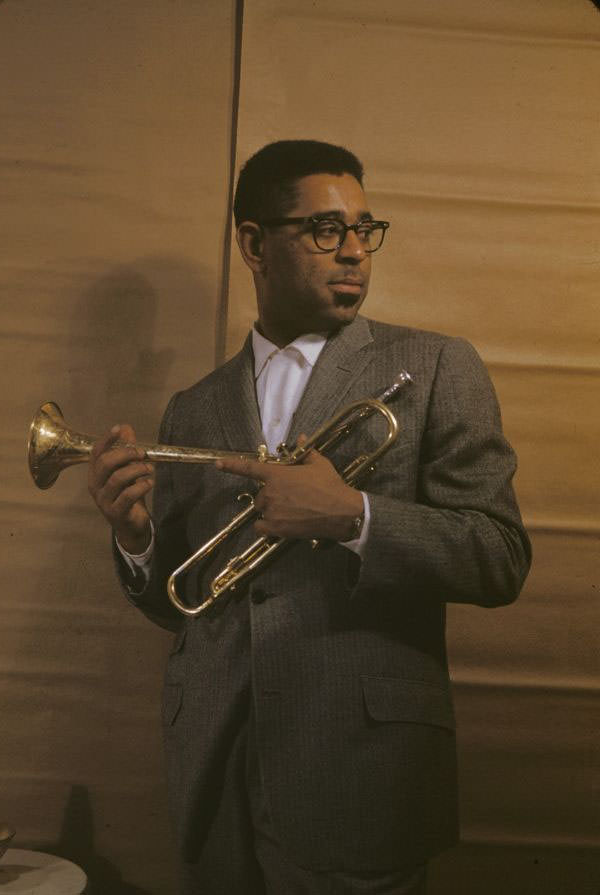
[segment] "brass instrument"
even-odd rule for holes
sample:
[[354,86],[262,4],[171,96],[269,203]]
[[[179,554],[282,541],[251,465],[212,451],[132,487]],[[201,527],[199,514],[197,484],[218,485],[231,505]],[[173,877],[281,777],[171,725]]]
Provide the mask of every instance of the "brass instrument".
[[[310,451],[315,450],[324,453],[348,436],[356,424],[379,412],[387,422],[388,430],[385,438],[377,448],[368,454],[360,454],[339,474],[346,483],[353,486],[374,469],[375,462],[393,445],[398,433],[398,421],[386,405],[403,388],[412,382],[410,374],[403,370],[391,386],[376,399],[370,398],[351,403],[335,415],[304,442],[290,451],[282,444],[275,455],[268,453],[265,445],[260,445],[256,452],[236,452],[138,443],[137,447],[143,450],[145,459],[155,462],[213,463],[226,458],[253,459],[261,462],[291,465],[301,463]],[[287,543],[290,539],[260,536],[240,555],[232,559],[211,581],[211,594],[194,608],[184,604],[177,593],[175,582],[179,577],[208,556],[222,543],[245,524],[257,518],[253,495],[239,494],[238,500],[248,499],[248,505],[226,526],[202,546],[174,571],[168,579],[167,588],[169,599],[178,610],[188,616],[196,616],[208,608],[220,596],[229,590],[234,590],[238,583]],[[43,490],[51,487],[63,469],[89,460],[95,437],[68,429],[57,404],[48,401],[39,408],[31,424],[28,446],[29,469],[36,485]]]
[[[47,489],[53,485],[62,471],[70,466],[89,461],[96,436],[80,433],[68,428],[57,404],[53,402],[46,402],[40,406],[31,423],[28,444],[28,462],[31,475],[38,488]],[[220,459],[233,458],[259,460],[269,462],[282,462],[278,456],[269,455],[265,446],[261,444],[256,452],[243,452],[208,450],[191,447],[174,447],[170,445],[150,445],[137,442],[136,447],[144,451],[143,459],[156,462],[213,463]]]

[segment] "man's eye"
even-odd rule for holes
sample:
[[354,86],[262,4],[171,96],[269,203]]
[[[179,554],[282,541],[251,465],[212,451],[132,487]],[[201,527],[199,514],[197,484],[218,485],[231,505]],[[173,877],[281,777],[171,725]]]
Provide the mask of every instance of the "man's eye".
[[357,232],[360,238],[367,239],[371,236],[375,228],[372,223],[364,223],[359,226]]
[[333,222],[323,222],[318,225],[317,231],[318,235],[323,236],[333,236],[339,234],[339,227]]

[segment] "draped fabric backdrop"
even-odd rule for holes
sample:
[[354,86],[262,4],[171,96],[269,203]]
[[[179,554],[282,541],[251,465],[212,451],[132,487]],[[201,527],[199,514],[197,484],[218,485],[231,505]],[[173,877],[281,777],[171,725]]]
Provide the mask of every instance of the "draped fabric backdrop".
[[516,846],[513,857],[479,866],[454,889],[449,888],[453,857],[441,858],[432,893],[504,893],[510,861],[530,881],[522,854],[539,863],[537,889],[510,884],[510,891],[598,895],[598,763],[599,428],[598,307],[592,292],[598,277],[600,15],[590,0],[384,0],[368,5],[354,1],[254,0],[236,1],[144,0],[40,4],[30,0],[0,1],[0,272],[5,435],[0,447],[2,530],[0,821],[16,826],[18,844],[55,851],[83,864],[101,894],[138,892],[167,895],[175,890],[171,840],[167,823],[158,719],[160,680],[170,637],[142,620],[120,595],[113,576],[106,527],[89,501],[83,469],[66,472],[48,494],[34,490],[24,464],[24,433],[40,400],[57,399],[73,427],[94,432],[128,419],[146,440],[153,440],[167,397],[236,351],[254,318],[251,282],[232,246],[228,208],[233,173],[248,155],[272,138],[309,137],[344,143],[363,159],[372,211],[392,222],[364,310],[372,317],[469,337],[483,356],[499,392],[506,430],[521,459],[516,485],[534,548],[534,568],[519,603],[496,611],[454,606],[449,610],[449,643],[458,717],[464,846]]
[[5,437],[1,443],[3,528],[1,662],[0,819],[16,827],[18,843],[62,852],[87,868],[99,895],[120,892],[174,893],[172,847],[166,812],[159,724],[159,694],[169,636],[147,623],[120,595],[112,568],[108,530],[87,496],[84,469],[66,471],[52,491],[43,494],[32,487],[23,461],[27,421],[41,400],[56,399],[70,424],[83,431],[98,432],[127,419],[146,440],[155,441],[158,422],[170,393],[214,368],[216,312],[220,301],[229,181],[235,33],[235,3],[155,0],[38,3],[33,0],[8,0],[0,5],[0,222],[2,315]]

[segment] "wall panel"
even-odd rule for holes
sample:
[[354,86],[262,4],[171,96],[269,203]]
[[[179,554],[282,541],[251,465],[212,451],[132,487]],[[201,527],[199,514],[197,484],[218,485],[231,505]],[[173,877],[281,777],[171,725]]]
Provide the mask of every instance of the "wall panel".
[[86,493],[84,469],[65,472],[52,492],[38,493],[29,480],[24,457],[26,431],[35,408],[42,400],[57,399],[73,427],[97,433],[117,421],[130,420],[146,440],[154,440],[162,411],[173,390],[189,384],[214,367],[229,183],[236,4],[179,0],[37,3],[23,0],[0,3],[0,233],[1,347],[4,377],[2,463],[2,623],[0,635],[2,722],[0,786],[0,820],[17,827],[17,845],[45,847],[82,863],[99,892],[175,892],[173,848],[168,825],[159,726],[160,688],[169,635],[148,624],[121,596],[113,574],[107,529]]

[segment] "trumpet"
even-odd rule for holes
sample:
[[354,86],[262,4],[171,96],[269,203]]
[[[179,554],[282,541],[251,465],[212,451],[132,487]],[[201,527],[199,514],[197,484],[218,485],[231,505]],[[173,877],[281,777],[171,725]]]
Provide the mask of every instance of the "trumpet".
[[[386,404],[413,380],[408,372],[402,370],[393,383],[377,398],[368,398],[349,404],[336,414],[301,444],[291,450],[280,444],[276,454],[269,454],[265,445],[259,445],[255,452],[238,452],[138,443],[144,458],[152,462],[213,463],[226,458],[252,459],[260,462],[292,465],[301,463],[311,450],[325,453],[349,435],[357,424],[377,413],[383,416],[387,424],[387,433],[379,445],[369,453],[361,453],[339,473],[347,484],[354,486],[373,470],[376,462],[395,442],[399,428],[396,418]],[[245,493],[239,495],[238,500],[248,500],[247,506],[222,529],[172,572],[167,583],[168,596],[173,605],[186,616],[195,616],[203,612],[225,593],[232,590],[285,545],[290,539],[263,536],[257,539],[238,556],[232,558],[211,582],[209,595],[196,606],[188,606],[180,599],[175,582],[192,567],[204,560],[218,547],[243,526],[257,518],[253,495]],[[51,487],[65,468],[89,461],[96,437],[68,428],[59,407],[55,402],[46,402],[40,406],[31,423],[28,442],[28,466],[36,487],[44,490]]]
[[[70,466],[89,461],[97,436],[81,433],[67,427],[59,406],[50,400],[39,407],[31,423],[28,442],[28,463],[31,476],[38,489],[46,490],[53,485],[62,471]],[[266,445],[259,445],[257,452],[240,452],[203,449],[192,447],[176,447],[169,445],[152,445],[137,442],[135,446],[143,451],[143,458],[153,462],[214,463],[218,460],[227,458],[252,459],[268,462],[283,462],[279,456],[268,454]]]

